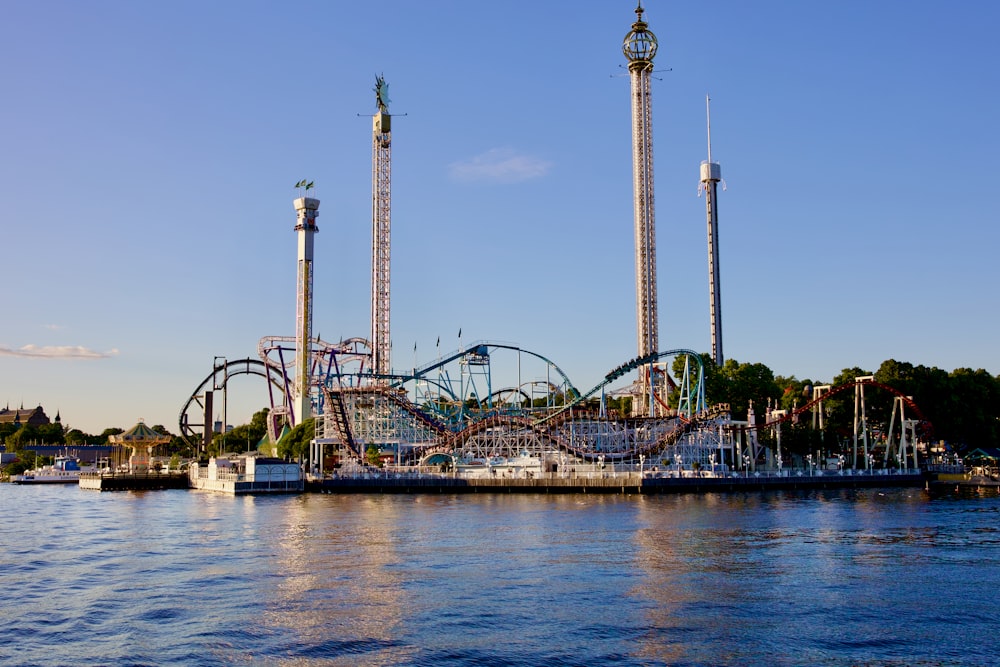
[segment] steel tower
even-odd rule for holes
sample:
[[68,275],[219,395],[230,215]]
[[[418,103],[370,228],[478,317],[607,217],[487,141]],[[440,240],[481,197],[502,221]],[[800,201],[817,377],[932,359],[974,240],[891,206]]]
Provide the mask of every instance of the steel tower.
[[[296,352],[293,413],[293,424],[300,424],[312,414],[310,374],[311,370],[313,284],[313,252],[314,236],[318,229],[316,222],[320,200],[308,197],[299,197],[293,201],[297,214],[297,223],[294,229],[298,234],[297,290],[296,325]],[[297,186],[312,189],[312,182],[301,181]]]
[[[388,86],[383,77],[377,75],[375,91],[378,111],[373,117],[372,165],[373,169],[372,250],[372,332],[371,336],[372,354],[372,372],[378,376],[386,376],[390,371],[391,346],[390,333],[390,204],[391,166],[391,117],[388,111]],[[379,384],[384,384],[389,380],[384,377],[375,381]]]
[[710,100],[706,94],[706,111],[708,142],[708,159],[700,164],[700,189],[704,189],[706,197],[708,250],[711,342],[712,358],[717,366],[722,366],[723,360],[721,305],[719,265],[718,216],[717,187],[721,177],[721,168],[719,163],[712,161],[711,150]]
[[[623,51],[629,63],[628,67],[630,72],[633,150],[634,225],[636,261],[636,301],[638,358],[658,352],[658,319],[653,182],[653,162],[651,108],[651,75],[653,68],[653,59],[657,50],[657,39],[642,19],[643,9],[640,3],[635,10],[637,17],[623,43]],[[655,381],[651,366],[646,366],[640,371],[645,405],[648,398],[648,415],[655,415]]]

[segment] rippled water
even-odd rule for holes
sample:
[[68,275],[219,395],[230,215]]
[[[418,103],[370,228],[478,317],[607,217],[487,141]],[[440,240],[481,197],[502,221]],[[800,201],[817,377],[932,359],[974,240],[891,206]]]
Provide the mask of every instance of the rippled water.
[[0,543],[0,665],[689,665],[994,665],[999,652],[1000,502],[996,497],[930,497],[919,489],[649,497],[488,495],[230,497],[196,492],[96,493],[70,486],[20,487],[2,484]]

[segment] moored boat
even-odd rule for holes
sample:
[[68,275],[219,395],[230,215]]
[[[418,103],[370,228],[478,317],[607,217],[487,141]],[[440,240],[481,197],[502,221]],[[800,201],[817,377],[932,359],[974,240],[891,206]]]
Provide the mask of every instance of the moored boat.
[[57,456],[53,464],[26,471],[19,475],[12,475],[10,482],[17,484],[66,483],[78,483],[82,472],[93,469],[91,467],[83,468],[79,465],[79,460],[70,456]]

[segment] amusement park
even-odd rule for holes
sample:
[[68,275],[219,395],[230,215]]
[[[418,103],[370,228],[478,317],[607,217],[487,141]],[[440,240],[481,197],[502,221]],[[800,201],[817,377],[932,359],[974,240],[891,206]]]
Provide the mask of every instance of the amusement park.
[[[182,406],[179,417],[180,433],[197,452],[208,453],[218,412],[225,413],[229,379],[249,375],[266,384],[268,397],[266,446],[280,443],[297,425],[314,424],[301,468],[308,479],[322,480],[386,465],[400,474],[417,471],[462,477],[532,479],[582,473],[687,478],[744,475],[871,474],[880,469],[915,474],[927,453],[928,422],[912,399],[866,375],[844,384],[809,387],[800,407],[789,409],[749,402],[745,413],[734,414],[732,405],[706,401],[706,363],[723,366],[718,200],[721,165],[712,161],[710,109],[707,97],[708,158],[700,166],[700,190],[706,201],[711,352],[709,356],[681,347],[659,345],[651,96],[651,77],[658,43],[639,8],[622,45],[630,77],[635,260],[636,354],[585,387],[574,383],[549,356],[508,343],[480,340],[459,343],[457,350],[437,351],[434,359],[402,370],[392,364],[390,240],[392,132],[387,82],[377,75],[374,88],[376,107],[372,122],[371,329],[365,334],[330,343],[314,333],[314,254],[320,205],[307,178],[297,182],[294,203],[297,246],[295,335],[261,337],[255,359],[215,358],[211,370]],[[821,431],[833,398],[846,405],[853,398],[853,433],[835,457],[819,449],[791,457],[782,452],[782,428],[808,422]],[[888,392],[893,404],[887,433],[874,434],[867,418],[866,391]]]

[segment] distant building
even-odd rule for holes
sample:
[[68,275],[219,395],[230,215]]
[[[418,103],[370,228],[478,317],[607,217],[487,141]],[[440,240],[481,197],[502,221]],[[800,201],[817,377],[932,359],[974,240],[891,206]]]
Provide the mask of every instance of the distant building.
[[[36,426],[46,425],[52,423],[50,419],[45,413],[41,405],[31,409],[24,409],[22,404],[20,409],[12,410],[7,407],[0,410],[0,424],[7,423],[13,423],[23,427],[25,425]],[[55,418],[55,423],[60,423],[60,417],[58,413]]]

